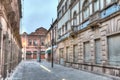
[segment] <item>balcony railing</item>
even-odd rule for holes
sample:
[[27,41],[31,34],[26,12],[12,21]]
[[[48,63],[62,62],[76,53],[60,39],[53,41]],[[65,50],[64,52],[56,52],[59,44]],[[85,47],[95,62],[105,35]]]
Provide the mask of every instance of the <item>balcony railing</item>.
[[100,17],[100,12],[98,10],[96,13],[91,16],[90,17],[89,19],[90,23],[94,22],[95,21],[99,21]]
[[69,38],[70,32],[67,32],[67,33],[59,37],[56,42],[59,42],[66,39],[68,36]]
[[71,31],[70,35],[73,37],[76,36],[76,35],[78,31],[78,26],[76,25],[72,26],[71,27]]
[[72,33],[73,32],[77,32],[78,30],[78,26],[71,26]]

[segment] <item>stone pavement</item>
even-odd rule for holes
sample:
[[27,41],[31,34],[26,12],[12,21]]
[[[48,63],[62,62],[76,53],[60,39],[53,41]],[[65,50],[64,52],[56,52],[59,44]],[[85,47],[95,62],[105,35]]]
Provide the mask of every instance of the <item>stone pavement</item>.
[[51,68],[51,63],[45,62],[47,61],[41,61],[43,62],[39,63],[35,61],[22,61],[16,68],[14,72],[8,80],[120,80],[120,79],[114,79],[110,77],[106,76],[99,75],[83,71],[74,69],[72,68],[65,67],[60,65],[54,64],[54,68]]

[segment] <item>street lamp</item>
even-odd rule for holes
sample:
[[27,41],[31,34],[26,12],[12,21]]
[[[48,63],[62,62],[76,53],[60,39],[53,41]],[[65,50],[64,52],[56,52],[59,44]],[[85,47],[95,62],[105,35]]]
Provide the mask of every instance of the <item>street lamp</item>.
[[52,61],[51,66],[53,69],[54,64],[53,66],[54,58],[53,52],[54,40],[54,32],[53,25],[51,25],[52,27],[52,43],[51,41],[52,49],[51,51],[52,55]]
[[40,39],[40,44],[38,46],[38,50],[39,48],[38,53],[38,62],[41,62],[41,36]]

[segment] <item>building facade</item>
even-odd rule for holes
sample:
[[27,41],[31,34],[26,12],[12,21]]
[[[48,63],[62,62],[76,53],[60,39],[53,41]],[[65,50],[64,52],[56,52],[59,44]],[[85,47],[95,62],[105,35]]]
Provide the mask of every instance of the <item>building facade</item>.
[[66,66],[70,66],[74,68],[96,72],[108,74],[116,76],[120,76],[120,48],[120,42],[119,44],[120,38],[120,0],[59,0],[59,3],[57,9],[58,16],[57,21],[58,26],[57,41],[57,48],[56,52],[58,57],[58,63]]
[[25,54],[23,54],[23,58],[26,59],[44,59],[45,57],[45,36],[47,32],[47,30],[45,28],[41,27],[37,29],[36,28],[35,32],[30,33],[32,34],[27,34],[25,31],[21,36],[23,49],[23,53],[27,53]]
[[[46,53],[46,58],[48,61],[51,61],[52,60],[52,53],[53,53],[54,61],[57,61],[57,53],[56,53],[57,45],[56,45],[57,44],[56,41],[57,41],[57,19],[52,24],[48,31],[47,31],[46,37],[45,37],[46,52],[45,53]],[[53,47],[52,47],[53,46]],[[52,49],[53,49],[53,50]],[[53,52],[52,52],[53,51]]]
[[22,17],[21,10],[21,1],[19,0],[0,0],[0,80],[2,80],[2,78],[5,79],[8,75],[9,77],[9,73],[11,73],[11,72],[21,60],[22,55],[21,48],[22,48],[21,41],[19,33],[20,27],[20,18]]

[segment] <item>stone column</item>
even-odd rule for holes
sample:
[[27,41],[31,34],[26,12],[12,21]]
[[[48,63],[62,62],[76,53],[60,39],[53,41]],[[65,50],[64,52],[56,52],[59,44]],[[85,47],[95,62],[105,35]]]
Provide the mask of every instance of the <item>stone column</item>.
[[107,52],[108,54],[107,47],[107,42],[106,31],[106,27],[108,26],[103,26],[105,27],[101,28],[101,41],[102,45],[101,43],[102,49],[102,63],[103,65],[108,64],[108,56]]
[[94,39],[94,31],[91,30],[90,33],[90,46],[91,50],[90,48],[91,53],[90,51],[91,55],[91,64],[94,64],[95,62],[95,48],[94,44],[95,46],[94,42],[95,44]]

